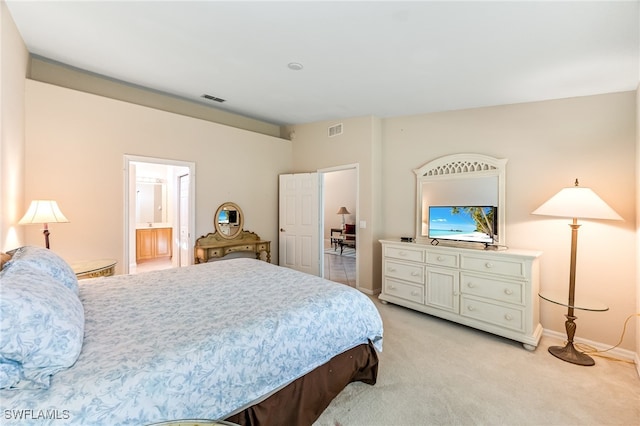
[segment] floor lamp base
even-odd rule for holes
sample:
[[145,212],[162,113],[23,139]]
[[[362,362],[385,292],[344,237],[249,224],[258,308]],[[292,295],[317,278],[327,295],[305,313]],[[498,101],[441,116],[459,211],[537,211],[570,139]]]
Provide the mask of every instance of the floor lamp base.
[[547,349],[551,354],[560,359],[574,364],[585,366],[591,366],[595,365],[595,361],[589,356],[575,349],[572,342],[568,342],[564,347],[560,346],[552,346]]

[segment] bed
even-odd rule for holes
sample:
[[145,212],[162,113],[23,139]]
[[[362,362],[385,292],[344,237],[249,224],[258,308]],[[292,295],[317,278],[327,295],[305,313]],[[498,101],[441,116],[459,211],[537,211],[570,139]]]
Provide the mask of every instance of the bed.
[[44,249],[26,247],[18,250],[0,273],[0,319],[3,328],[0,337],[0,398],[3,424],[77,424],[142,425],[181,419],[215,419],[240,424],[312,424],[335,396],[352,380],[374,384],[377,376],[377,352],[382,350],[383,324],[375,306],[367,296],[347,286],[254,259],[241,258],[134,275],[120,275],[78,281],[69,276],[68,264]]

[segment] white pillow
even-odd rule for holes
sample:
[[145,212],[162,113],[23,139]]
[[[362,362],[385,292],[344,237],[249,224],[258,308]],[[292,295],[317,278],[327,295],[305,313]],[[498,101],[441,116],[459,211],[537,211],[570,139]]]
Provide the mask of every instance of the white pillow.
[[11,268],[4,269],[0,274],[0,328],[0,388],[19,388],[23,389],[48,388],[52,375],[73,365],[81,352],[84,332],[84,310],[78,296],[71,290],[40,269],[14,263]]
[[11,260],[4,265],[3,270],[9,269],[18,264],[26,264],[33,268],[37,268],[46,273],[70,289],[77,295],[79,290],[77,277],[72,268],[60,256],[48,249],[34,246],[25,246],[9,252],[12,256]]

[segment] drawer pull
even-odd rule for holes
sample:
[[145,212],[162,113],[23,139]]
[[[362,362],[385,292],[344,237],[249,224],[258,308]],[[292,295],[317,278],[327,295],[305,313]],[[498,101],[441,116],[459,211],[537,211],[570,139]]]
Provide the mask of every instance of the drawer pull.
[[418,296],[419,294],[420,293],[416,291],[412,291],[411,294],[413,296]]
[[514,318],[509,314],[505,314],[504,316],[505,320],[510,321]]
[[468,311],[473,311],[475,310],[474,306],[470,305],[467,306]]
[[474,288],[475,286],[473,282],[468,282],[467,286],[470,288]]
[[403,256],[407,256],[407,253],[404,251],[399,251],[399,255],[405,257]]
[[438,256],[436,260],[440,262],[443,262],[445,260],[442,256]]
[[485,265],[486,268],[489,269],[493,268],[493,264],[490,262],[486,262]]
[[507,289],[504,290],[504,293],[507,295],[512,295],[513,293],[513,291],[512,290],[507,288]]
[[389,289],[391,290],[395,290],[397,288],[393,285],[389,285]]
[[416,276],[420,276],[420,273],[416,271],[412,271],[411,274],[411,276],[418,277]]
[[392,267],[388,267],[387,271],[388,270],[390,272],[396,272],[396,269]]

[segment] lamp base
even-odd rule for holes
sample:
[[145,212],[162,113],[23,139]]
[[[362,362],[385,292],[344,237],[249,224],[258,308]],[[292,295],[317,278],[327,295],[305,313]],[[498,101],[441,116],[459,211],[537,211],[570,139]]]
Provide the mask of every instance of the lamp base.
[[585,366],[591,366],[595,365],[595,361],[589,356],[575,349],[572,342],[568,342],[564,347],[560,346],[552,346],[547,349],[551,354],[560,359],[574,364]]

